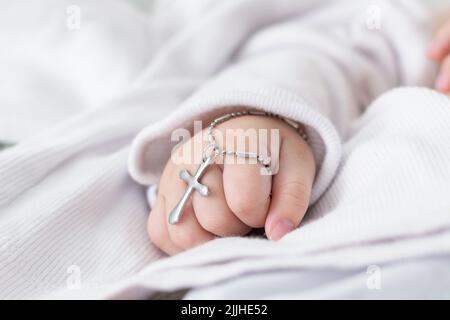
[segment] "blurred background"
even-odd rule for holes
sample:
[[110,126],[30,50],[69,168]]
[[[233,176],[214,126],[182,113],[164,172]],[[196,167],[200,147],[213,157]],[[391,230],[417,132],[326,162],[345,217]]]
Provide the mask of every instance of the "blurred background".
[[[162,41],[170,35],[170,30],[164,35],[156,35],[150,32],[153,24],[165,24],[164,19],[155,19],[151,12],[156,9],[169,10],[177,5],[175,0],[47,0],[38,5],[25,1],[0,2],[0,37],[3,41],[3,47],[0,51],[0,85],[2,92],[0,99],[0,150],[86,109],[96,108],[107,103],[115,94],[119,94],[139,73],[151,57],[154,44]],[[450,5],[450,0],[421,0],[426,6],[431,6],[436,14],[436,23],[441,20],[440,17]],[[196,8],[193,0],[192,11],[180,13],[180,21],[194,16]],[[77,15],[76,9],[80,7],[81,24],[78,28],[75,21],[70,20]],[[69,23],[74,23],[74,28],[70,28]],[[113,70],[111,64],[116,66]]]

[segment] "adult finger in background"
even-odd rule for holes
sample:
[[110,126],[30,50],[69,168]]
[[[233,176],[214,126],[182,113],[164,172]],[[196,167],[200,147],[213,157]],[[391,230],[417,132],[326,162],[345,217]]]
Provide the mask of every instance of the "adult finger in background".
[[436,89],[444,93],[450,93],[450,54],[444,61],[441,67],[439,75],[436,82]]
[[428,56],[432,59],[436,61],[442,61],[446,56],[450,54],[450,20],[444,26],[440,28],[436,35],[434,37],[428,48]]

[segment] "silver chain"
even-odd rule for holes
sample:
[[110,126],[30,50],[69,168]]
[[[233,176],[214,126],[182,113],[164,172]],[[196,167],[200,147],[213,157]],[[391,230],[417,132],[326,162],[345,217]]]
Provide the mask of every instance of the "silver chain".
[[208,144],[205,148],[203,154],[203,159],[211,158],[215,159],[219,156],[232,156],[250,159],[255,159],[263,166],[267,168],[270,166],[270,157],[264,156],[254,152],[247,152],[222,149],[217,143],[214,134],[214,129],[219,125],[231,119],[249,115],[256,116],[264,116],[279,119],[294,128],[303,140],[308,143],[308,137],[302,126],[296,122],[276,114],[262,111],[254,111],[251,110],[247,111],[242,111],[229,113],[213,120],[207,128],[207,134]]
[[194,174],[192,175],[185,169],[181,170],[179,174],[180,179],[181,179],[187,183],[187,188],[179,201],[169,214],[168,220],[169,224],[174,224],[178,223],[182,215],[188,200],[193,192],[196,191],[203,196],[208,196],[210,191],[207,185],[202,184],[200,180],[209,166],[214,163],[215,159],[219,156],[233,155],[237,157],[250,158],[255,159],[267,169],[267,173],[271,173],[269,166],[270,164],[270,157],[263,157],[257,153],[251,152],[230,151],[223,149],[217,144],[213,131],[216,126],[233,118],[249,115],[257,115],[268,116],[283,120],[297,130],[306,142],[307,141],[307,137],[301,126],[296,123],[274,114],[265,112],[255,111],[242,111],[228,114],[214,120],[208,127],[207,131],[208,139],[208,143],[203,152],[203,160],[199,165]]

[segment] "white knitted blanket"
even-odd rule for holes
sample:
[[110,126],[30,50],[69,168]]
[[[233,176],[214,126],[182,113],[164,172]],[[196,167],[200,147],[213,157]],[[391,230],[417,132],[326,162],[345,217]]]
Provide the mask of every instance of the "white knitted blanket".
[[[24,7],[32,5],[25,1],[8,2],[0,13],[0,37],[9,40],[7,50],[0,50],[0,82],[4,85],[0,97],[0,136],[18,145],[0,152],[0,298],[52,297],[127,298],[146,297],[155,290],[173,290],[196,287],[253,272],[281,269],[360,266],[450,251],[450,103],[448,98],[426,89],[408,88],[387,92],[393,87],[430,84],[433,69],[424,58],[429,22],[427,12],[413,1],[347,1],[245,0],[237,2],[190,1],[188,11],[183,1],[161,8],[150,21],[119,1],[71,1],[69,16],[81,8],[80,29],[66,23],[69,2],[47,0],[35,5],[41,15]],[[192,121],[244,106],[269,110],[306,123],[319,169],[313,192],[314,203],[301,227],[278,243],[254,238],[222,238],[168,259],[149,242],[145,225],[149,209],[145,196],[145,186],[155,183],[171,149],[170,134],[177,127],[191,128]],[[372,100],[381,95],[356,123],[355,120]]]

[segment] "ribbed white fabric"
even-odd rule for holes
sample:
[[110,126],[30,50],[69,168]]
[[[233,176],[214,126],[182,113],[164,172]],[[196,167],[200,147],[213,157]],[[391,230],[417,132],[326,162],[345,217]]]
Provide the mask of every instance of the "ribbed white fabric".
[[[321,269],[332,268],[342,269],[359,267],[365,269],[370,265],[379,264],[450,253],[450,202],[447,194],[450,187],[450,130],[448,123],[450,116],[450,99],[427,89],[413,88],[398,89],[381,96],[353,126],[352,137],[344,146],[343,162],[333,183],[321,199],[309,212],[307,218],[299,229],[276,243],[259,239],[235,238],[217,240],[169,259],[165,259],[151,265],[135,276],[101,288],[79,292],[68,292],[62,297],[111,298],[143,298],[155,290],[174,290],[182,288],[210,286],[223,280],[269,270]],[[395,279],[383,279],[383,286],[395,286]]]
[[[121,2],[45,0],[37,4],[34,12],[25,1],[8,2],[0,15],[0,35],[10,40],[8,50],[0,50],[1,82],[7,85],[0,95],[0,136],[20,144],[0,153],[0,298],[51,297],[137,297],[158,289],[176,289],[213,283],[232,276],[262,270],[331,265],[343,267],[448,251],[448,220],[446,196],[450,172],[447,165],[450,135],[447,125],[450,111],[447,98],[422,89],[406,89],[393,92],[379,99],[352,130],[351,125],[373,98],[395,86],[430,84],[432,69],[423,55],[428,36],[428,13],[412,1],[380,1],[382,29],[368,30],[365,25],[367,1],[327,1],[265,0],[177,2],[163,9],[149,22]],[[148,240],[145,227],[148,211],[144,189],[129,177],[126,167],[136,181],[145,185],[156,183],[172,146],[167,136],[176,126],[190,127],[193,119],[203,119],[244,106],[269,110],[305,123],[308,127],[316,159],[320,168],[314,187],[315,204],[302,227],[277,244],[259,239],[233,238],[217,240],[175,257],[157,262],[163,256]],[[70,3],[82,8],[81,28],[76,32],[64,29],[66,15],[59,16]],[[351,137],[344,149],[344,161],[336,175],[341,158],[340,134],[341,138]],[[66,290],[75,278],[81,281],[82,290]],[[26,117],[13,118],[10,106]],[[38,113],[44,105],[45,115]]]
[[[450,202],[448,195],[450,184],[450,128],[448,124],[450,117],[450,99],[427,89],[405,88],[392,91],[381,96],[352,128],[352,136],[344,146],[343,161],[336,177],[329,189],[311,210],[299,229],[276,243],[259,239],[235,238],[217,240],[174,257],[154,263],[136,275],[105,287],[79,292],[68,292],[62,297],[113,298],[144,298],[155,290],[174,290],[182,288],[210,286],[222,280],[234,278],[248,274],[272,270],[320,269],[329,268],[345,269],[358,267],[364,269],[371,265],[444,254],[450,254]],[[383,285],[387,287],[396,286],[395,279],[383,278]],[[366,278],[360,277],[360,287],[366,287]]]
[[[329,2],[324,10],[313,10],[304,18],[301,13],[321,5],[317,2],[303,1],[297,3],[283,2],[278,3],[245,1],[221,6],[220,16],[207,24],[208,32],[180,44],[164,53],[161,63],[153,71],[153,77],[170,78],[174,64],[187,77],[204,73],[221,72],[205,84],[173,113],[158,124],[153,124],[141,131],[133,143],[129,164],[131,176],[137,181],[147,185],[157,182],[172,149],[178,141],[171,141],[171,134],[175,129],[183,126],[192,130],[194,120],[210,119],[224,113],[245,108],[257,108],[276,113],[303,123],[307,128],[318,170],[311,197],[312,204],[320,197],[334,176],[340,159],[340,143],[336,129],[344,138],[349,124],[376,95],[396,85],[405,84],[426,84],[430,79],[429,66],[423,56],[430,26],[426,25],[427,15],[419,10],[416,3],[406,2],[379,2],[380,17],[383,29],[378,31],[367,29],[364,18],[367,3],[355,1],[345,5],[341,1]],[[405,48],[402,41],[411,32],[419,32],[418,37]],[[219,38],[226,41],[220,43],[220,55],[215,45]],[[210,14],[205,14],[202,19],[208,20]],[[236,32],[230,35],[231,24]],[[328,20],[322,19],[325,10]],[[232,66],[223,68],[230,61]],[[210,15],[217,14],[211,8]],[[236,23],[237,15],[241,20]],[[243,37],[248,39],[242,44]]]

